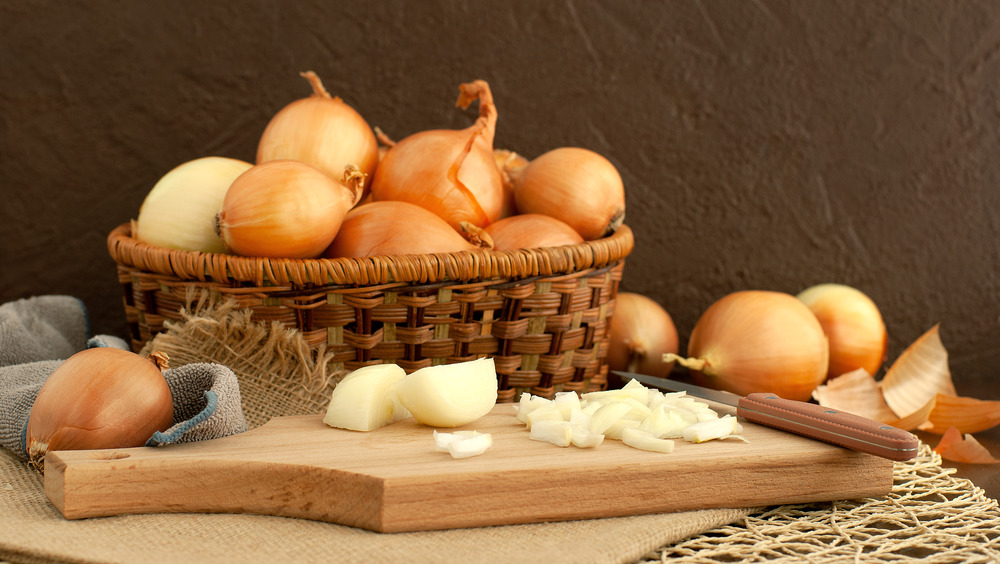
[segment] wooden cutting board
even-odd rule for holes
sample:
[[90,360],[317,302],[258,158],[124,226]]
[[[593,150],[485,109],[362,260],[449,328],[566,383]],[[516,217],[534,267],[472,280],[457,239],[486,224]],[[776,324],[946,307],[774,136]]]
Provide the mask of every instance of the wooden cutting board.
[[[891,490],[893,462],[743,421],[746,443],[730,440],[693,444],[678,440],[672,454],[641,451],[610,439],[594,449],[564,448],[529,439],[527,429],[515,419],[512,404],[500,404],[487,416],[464,428],[493,433],[494,445],[485,454],[460,460],[435,450],[432,429],[409,419],[366,433],[331,428],[322,422],[322,416],[280,417],[246,433],[215,440],[153,448],[51,452],[46,459],[45,493],[66,519],[141,513],[190,512],[266,514],[326,521],[382,532],[417,531],[594,518],[728,507],[745,507],[883,496]],[[722,414],[729,408],[713,406]]]

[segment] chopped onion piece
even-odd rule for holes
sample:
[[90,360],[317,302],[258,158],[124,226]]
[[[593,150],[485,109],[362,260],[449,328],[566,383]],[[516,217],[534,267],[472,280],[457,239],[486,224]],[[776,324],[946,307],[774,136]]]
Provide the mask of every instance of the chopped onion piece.
[[379,364],[362,367],[350,373],[335,386],[323,422],[332,427],[358,431],[370,431],[400,420],[410,417],[410,413],[401,403],[397,395],[395,385],[405,377],[405,371],[396,364]]
[[581,448],[593,448],[601,444],[605,437],[603,434],[597,434],[590,432],[586,426],[577,425],[571,424],[571,441],[572,445]]
[[943,458],[954,462],[976,464],[989,464],[1000,463],[1000,459],[993,457],[989,451],[970,434],[963,435],[956,427],[950,427],[943,435],[939,443],[934,450]]
[[686,441],[697,443],[705,442],[710,440],[726,438],[737,435],[742,431],[742,427],[738,422],[737,418],[728,414],[720,418],[696,423],[687,426],[684,430],[683,437]]
[[550,443],[557,446],[564,447],[569,447],[572,443],[573,428],[568,422],[564,421],[542,420],[532,425],[529,434],[529,439]]
[[433,434],[437,451],[447,452],[455,459],[466,458],[482,454],[493,445],[492,434],[475,431],[458,431],[451,433],[438,432],[434,429]]
[[674,441],[669,439],[662,439],[640,429],[626,429],[623,434],[622,441],[629,446],[643,450],[666,453],[671,453],[674,449]]

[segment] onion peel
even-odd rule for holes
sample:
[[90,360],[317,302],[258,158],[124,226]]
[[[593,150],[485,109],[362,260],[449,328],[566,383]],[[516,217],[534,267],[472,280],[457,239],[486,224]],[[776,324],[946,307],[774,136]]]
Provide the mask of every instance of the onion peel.
[[934,434],[943,434],[950,428],[955,428],[961,433],[977,433],[994,427],[1000,423],[1000,401],[990,401],[967,397],[938,394],[936,398],[936,405],[930,413],[926,422],[919,429]]
[[956,427],[949,427],[944,433],[938,444],[933,450],[943,458],[955,462],[973,464],[993,464],[1000,463],[1000,459],[995,458],[989,451],[970,434],[963,435]]
[[880,389],[889,408],[899,417],[905,417],[919,410],[938,394],[957,396],[948,365],[948,354],[941,341],[939,331],[939,325],[935,325],[907,348],[890,367],[881,382]]

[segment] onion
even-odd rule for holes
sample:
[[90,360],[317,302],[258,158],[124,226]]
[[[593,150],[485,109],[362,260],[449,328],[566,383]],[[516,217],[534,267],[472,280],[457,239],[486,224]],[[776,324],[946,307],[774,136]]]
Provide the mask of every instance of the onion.
[[477,248],[438,216],[427,210],[411,203],[391,201],[378,201],[361,205],[351,210],[345,218],[336,237],[322,255],[327,258],[358,257],[455,252]]
[[473,422],[490,412],[496,403],[498,390],[498,381],[493,358],[488,357],[471,361],[425,367],[407,375],[396,384],[396,393],[400,402],[419,423],[434,427],[456,427]]
[[829,356],[827,339],[815,315],[800,301],[790,294],[768,291],[739,291],[727,295],[710,306],[697,321],[689,339],[687,360],[671,353],[663,356],[665,361],[675,361],[692,370],[693,378],[703,385],[744,395],[756,392],[774,393],[786,399],[807,401],[815,389],[826,380]]
[[27,443],[31,465],[42,471],[46,452],[57,450],[124,448],[142,446],[155,432],[168,430],[173,421],[173,405],[170,391],[160,370],[166,368],[167,356],[161,353],[153,353],[147,358],[128,351],[112,348],[92,348],[77,353],[69,357],[48,377],[35,399],[27,423]]
[[135,238],[149,244],[167,248],[189,251],[221,253],[225,252],[225,246],[214,229],[213,220],[221,208],[226,190],[237,177],[251,167],[250,163],[235,159],[211,156],[195,159],[179,165],[160,178],[146,196],[140,208],[136,224]]
[[378,143],[372,129],[364,118],[353,108],[337,97],[333,97],[327,92],[319,78],[312,70],[300,74],[312,85],[313,95],[290,103],[274,115],[266,127],[259,141],[256,164],[274,160],[296,160],[308,163],[326,172],[335,178],[340,178],[348,165],[354,165],[369,179],[374,172],[378,161]]
[[519,249],[549,247],[577,244],[583,242],[582,237],[572,228],[563,222],[553,217],[539,214],[520,214],[501,219],[485,227],[484,231],[492,239],[493,249],[498,251]]
[[678,334],[674,323],[669,313],[658,303],[645,295],[629,292],[619,292],[615,298],[614,309],[609,328],[610,340],[607,357],[608,366],[612,370],[640,373],[666,378],[670,373],[675,363],[661,361],[664,354],[678,352]]
[[362,193],[363,176],[356,167],[349,165],[343,175],[343,181],[339,181],[317,168],[302,162],[290,160],[278,160],[256,165],[237,178],[226,193],[222,209],[217,218],[217,228],[228,249],[237,255],[276,258],[306,259],[319,257],[334,239],[347,212],[356,204]]
[[839,284],[819,284],[802,291],[797,297],[811,309],[818,319],[829,341],[830,356],[828,378],[833,378],[860,368],[873,375],[877,374],[887,356],[887,331],[878,307],[867,295],[852,287]]
[[462,130],[429,130],[416,133],[397,142],[388,149],[378,166],[371,184],[371,191],[375,201],[405,201],[421,206],[445,219],[456,231],[461,229],[461,222],[467,222],[479,227],[484,227],[499,217],[503,206],[504,193],[501,174],[493,152],[493,143],[497,114],[490,89],[486,81],[478,80],[460,86],[461,93],[457,105],[465,109],[474,99],[479,99],[480,115],[474,125]]
[[624,222],[625,208],[625,198],[623,182],[617,169],[609,160],[597,153],[587,149],[572,147],[562,147],[547,152],[512,174],[517,209],[521,213],[540,213],[560,219],[571,226],[586,240],[594,240],[613,233]]

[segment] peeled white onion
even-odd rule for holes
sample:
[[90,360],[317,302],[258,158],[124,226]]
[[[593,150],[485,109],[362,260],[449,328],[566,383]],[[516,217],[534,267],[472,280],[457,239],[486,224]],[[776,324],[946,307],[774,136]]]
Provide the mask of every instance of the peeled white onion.
[[225,193],[234,180],[251,167],[252,163],[225,157],[212,156],[199,158],[183,163],[161,177],[146,196],[140,208],[136,223],[135,238],[146,243],[165,248],[200,252],[225,253],[226,247],[214,229],[214,218],[221,209]]
[[331,394],[331,399],[323,422],[332,427],[358,431],[370,431],[409,417],[410,413],[400,403],[396,390],[396,385],[405,375],[405,371],[396,364],[378,364],[363,367],[351,372],[338,383]]
[[483,358],[478,360],[423,368],[409,374],[397,384],[396,391],[400,401],[418,422],[435,427],[455,427],[475,421],[488,413],[495,406],[498,395],[498,382],[493,358]]

